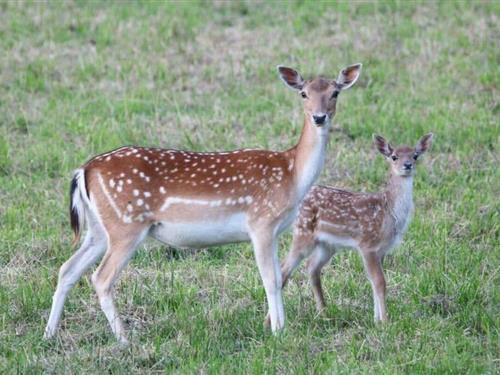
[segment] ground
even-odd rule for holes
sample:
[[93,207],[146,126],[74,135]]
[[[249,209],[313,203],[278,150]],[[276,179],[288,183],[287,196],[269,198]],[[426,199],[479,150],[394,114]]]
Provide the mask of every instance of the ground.
[[[500,181],[498,143],[500,136],[500,5],[496,2],[407,2],[394,0],[374,3],[270,2],[87,3],[78,1],[41,3],[2,1],[0,7],[0,370],[13,372],[166,373],[495,373],[499,371],[499,272]],[[301,98],[277,79],[276,64],[296,67],[306,78],[320,73],[335,79],[341,67],[362,61],[363,72],[356,86],[341,94],[326,164],[318,182],[361,191],[383,189],[388,167],[372,145],[372,133],[380,133],[396,144],[414,144],[425,132],[435,132],[434,144],[420,163],[415,181],[415,217],[402,244],[386,262],[390,324],[380,326],[373,324],[371,291],[357,253],[343,253],[323,272],[328,307],[324,315],[317,315],[303,267],[294,275],[284,294],[287,320],[285,332],[275,338],[262,325],[266,311],[265,296],[249,243],[195,251],[178,251],[150,241],[139,249],[117,286],[116,300],[131,337],[131,347],[124,349],[116,344],[90,284],[90,272],[78,283],[67,301],[57,340],[46,343],[42,338],[60,266],[72,253],[68,211],[68,191],[72,171],[93,155],[127,144],[210,151],[250,147],[284,149],[296,143],[302,126]],[[290,233],[280,240],[280,257],[284,256],[290,243]]]

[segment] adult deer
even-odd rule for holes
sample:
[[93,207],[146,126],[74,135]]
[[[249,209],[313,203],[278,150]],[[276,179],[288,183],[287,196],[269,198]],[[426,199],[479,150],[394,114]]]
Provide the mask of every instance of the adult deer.
[[321,171],[338,94],[353,85],[360,74],[361,63],[342,69],[336,81],[320,77],[305,81],[295,69],[278,66],[280,76],[289,87],[299,91],[304,101],[305,122],[299,142],[295,147],[283,152],[264,150],[243,150],[207,153],[127,146],[95,157],[75,172],[71,185],[70,217],[76,243],[79,239],[84,219],[88,228],[84,241],[78,251],[62,265],[45,334],[48,339],[55,334],[67,294],[84,272],[104,254],[102,261],[91,278],[102,308],[117,339],[126,344],[126,335],[112,298],[112,288],[120,272],[132,256],[137,247],[148,235],[172,246],[196,248],[251,240],[268,301],[272,332],[282,329],[285,319],[281,290],[281,276],[277,254],[277,236],[293,222],[301,201]]
[[[373,288],[374,312],[374,321],[387,321],[387,316],[385,300],[386,284],[382,266],[383,259],[387,253],[400,243],[409,223],[413,207],[413,180],[417,159],[421,155],[431,146],[433,134],[429,133],[421,138],[415,147],[406,146],[394,148],[382,136],[374,136],[374,141],[377,148],[386,158],[390,164],[390,175],[387,189],[380,193],[356,193],[330,187],[314,186],[303,200],[295,223],[291,249],[281,265],[283,288],[292,273],[304,258],[308,257],[308,271],[318,312],[322,311],[325,305],[321,282],[321,270],[337,252],[344,248],[356,249],[361,254],[367,274]],[[269,325],[269,314],[266,322]]]

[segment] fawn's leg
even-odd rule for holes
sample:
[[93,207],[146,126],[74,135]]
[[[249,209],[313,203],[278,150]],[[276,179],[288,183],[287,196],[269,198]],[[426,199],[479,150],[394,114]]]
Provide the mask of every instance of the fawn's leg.
[[386,296],[386,283],[382,267],[382,261],[380,256],[375,252],[362,251],[362,253],[365,269],[372,286],[374,305],[374,319],[376,322],[380,321],[384,322],[387,321],[387,316],[385,300]]
[[308,270],[311,284],[316,303],[317,310],[320,312],[326,307],[321,282],[321,271],[324,266],[328,263],[335,252],[327,250],[325,246],[319,243],[315,248],[308,262]]
[[[314,249],[314,243],[312,238],[301,237],[294,235],[292,243],[291,249],[281,264],[282,290],[286,285],[289,278],[294,271],[298,266],[303,259],[309,256]],[[269,311],[263,324],[267,327],[271,326],[270,325],[270,314]]]

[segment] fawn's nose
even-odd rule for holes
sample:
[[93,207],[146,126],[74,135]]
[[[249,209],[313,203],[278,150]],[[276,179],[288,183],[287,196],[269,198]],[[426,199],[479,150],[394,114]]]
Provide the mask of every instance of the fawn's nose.
[[312,116],[315,124],[317,125],[321,125],[325,123],[326,118],[326,114],[321,114],[323,115],[314,115]]
[[412,168],[412,163],[408,161],[404,163],[404,168],[407,170],[411,170]]

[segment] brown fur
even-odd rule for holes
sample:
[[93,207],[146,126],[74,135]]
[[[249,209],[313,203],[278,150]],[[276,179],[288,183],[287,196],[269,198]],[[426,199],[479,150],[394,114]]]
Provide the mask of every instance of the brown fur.
[[322,310],[325,305],[321,282],[321,270],[338,250],[344,247],[356,248],[362,256],[367,274],[372,284],[374,299],[375,321],[387,321],[387,315],[385,303],[386,285],[382,267],[384,257],[401,239],[407,227],[413,207],[412,194],[412,180],[418,156],[427,150],[431,143],[432,133],[422,137],[415,148],[405,146],[394,149],[383,137],[375,136],[375,143],[378,149],[388,160],[391,172],[387,189],[380,193],[358,193],[325,186],[314,186],[302,202],[298,217],[295,223],[291,250],[282,263],[282,278],[284,287],[292,273],[302,260],[309,257],[308,266],[311,282],[318,310]]

